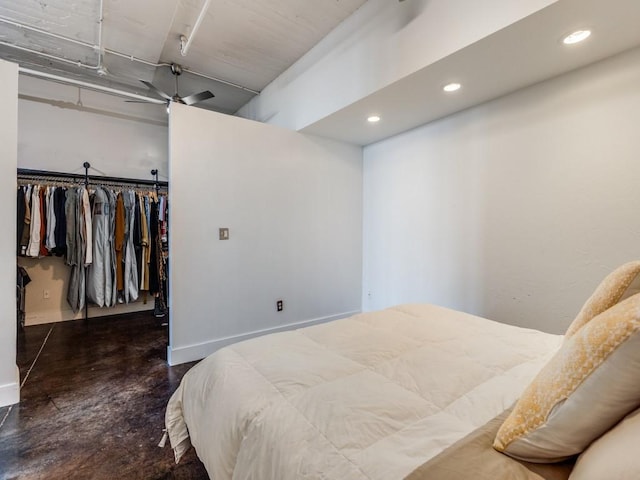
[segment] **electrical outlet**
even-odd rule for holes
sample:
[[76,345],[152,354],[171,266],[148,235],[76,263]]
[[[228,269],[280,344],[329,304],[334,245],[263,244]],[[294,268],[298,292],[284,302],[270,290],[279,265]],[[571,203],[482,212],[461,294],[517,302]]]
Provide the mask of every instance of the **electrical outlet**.
[[229,228],[219,228],[219,239],[222,240],[228,240],[229,238]]
[[283,311],[284,307],[283,304],[283,300],[277,300],[276,304],[276,308],[278,312],[279,312]]
[[45,289],[44,291],[43,289],[43,298],[45,299],[49,299],[50,297],[50,291]]

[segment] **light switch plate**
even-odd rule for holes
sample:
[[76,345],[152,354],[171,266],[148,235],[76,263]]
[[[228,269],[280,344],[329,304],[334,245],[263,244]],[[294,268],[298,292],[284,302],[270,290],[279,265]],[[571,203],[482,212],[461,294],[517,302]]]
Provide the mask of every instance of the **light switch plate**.
[[222,240],[228,240],[229,238],[229,228],[219,228],[219,239]]

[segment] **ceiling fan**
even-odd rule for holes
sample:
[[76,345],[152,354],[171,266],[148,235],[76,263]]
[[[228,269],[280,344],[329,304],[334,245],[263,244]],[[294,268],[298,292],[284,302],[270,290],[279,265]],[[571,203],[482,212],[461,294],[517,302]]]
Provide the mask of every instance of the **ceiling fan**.
[[182,67],[179,65],[174,63],[170,65],[171,71],[175,79],[175,92],[173,96],[171,96],[153,85],[152,83],[143,80],[139,80],[157,95],[167,101],[167,107],[172,102],[188,105],[192,105],[216,96],[213,93],[207,90],[202,92],[190,95],[185,97],[181,97],[178,92],[178,78],[182,73]]

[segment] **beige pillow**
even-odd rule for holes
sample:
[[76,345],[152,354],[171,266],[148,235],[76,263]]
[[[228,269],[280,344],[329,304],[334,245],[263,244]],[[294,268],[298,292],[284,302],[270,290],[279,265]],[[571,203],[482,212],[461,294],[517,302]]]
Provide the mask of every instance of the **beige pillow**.
[[569,480],[600,480],[604,479],[627,480],[636,480],[640,478],[640,456],[638,450],[638,442],[640,438],[640,408],[628,416],[616,426],[593,443],[578,459]]
[[625,264],[619,267],[611,273],[603,280],[583,306],[577,316],[566,331],[565,336],[567,338],[571,336],[593,318],[614,305],[637,293],[640,293],[640,261],[634,261]]
[[635,295],[605,311],[591,320],[566,341],[555,355],[526,389],[512,411],[499,430],[494,443],[496,449],[518,459],[534,462],[547,463],[563,460],[582,451],[594,440],[599,437],[640,404],[640,295]]

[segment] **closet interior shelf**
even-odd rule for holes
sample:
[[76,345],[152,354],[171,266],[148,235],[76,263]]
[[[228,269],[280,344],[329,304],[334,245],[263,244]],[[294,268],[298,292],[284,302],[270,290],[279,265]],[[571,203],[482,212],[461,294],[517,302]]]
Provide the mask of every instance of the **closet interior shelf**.
[[[30,182],[34,183],[43,182],[59,183],[83,185],[85,181],[85,174],[78,174],[19,168],[17,170],[18,183]],[[168,190],[168,182],[152,180],[93,175],[88,176],[89,183],[101,185],[118,187],[119,186],[132,188],[157,188],[164,191]]]

